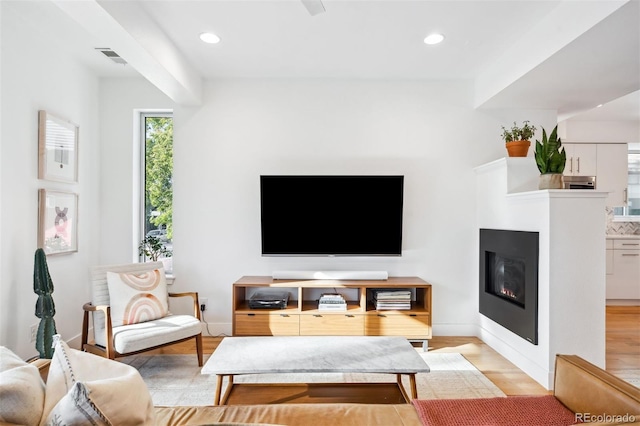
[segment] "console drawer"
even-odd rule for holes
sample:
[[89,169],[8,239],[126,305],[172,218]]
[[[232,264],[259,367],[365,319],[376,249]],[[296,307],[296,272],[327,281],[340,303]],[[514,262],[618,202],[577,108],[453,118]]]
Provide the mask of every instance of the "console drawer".
[[379,313],[367,313],[365,321],[365,335],[372,336],[403,336],[408,338],[419,339],[431,338],[431,331],[429,314],[397,313],[398,312],[388,313],[377,312]]
[[251,313],[235,314],[235,319],[234,336],[266,336],[289,335],[299,335],[299,319],[298,315],[271,313],[261,313],[255,314]]
[[357,335],[362,336],[364,331],[364,315],[339,313],[323,313],[321,314],[306,314],[300,315],[300,335],[308,336],[317,335]]

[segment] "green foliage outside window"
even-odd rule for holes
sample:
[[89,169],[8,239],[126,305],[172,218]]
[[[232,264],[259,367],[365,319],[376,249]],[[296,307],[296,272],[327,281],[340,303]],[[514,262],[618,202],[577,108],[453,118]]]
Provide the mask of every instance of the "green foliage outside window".
[[167,239],[171,240],[173,236],[172,213],[173,145],[173,119],[169,117],[146,117],[146,139],[145,166],[146,182],[145,186],[146,206],[146,213],[149,223],[157,227],[166,229]]

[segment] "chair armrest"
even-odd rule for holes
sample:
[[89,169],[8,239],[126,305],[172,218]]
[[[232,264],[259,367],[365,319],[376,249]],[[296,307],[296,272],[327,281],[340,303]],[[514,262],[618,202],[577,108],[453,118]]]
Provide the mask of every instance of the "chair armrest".
[[103,312],[105,317],[105,334],[106,350],[109,358],[112,359],[113,347],[113,331],[112,322],[109,305],[94,305],[90,302],[83,305],[84,315],[83,320],[81,340],[81,348],[85,350],[88,343],[89,313],[99,311]]
[[110,309],[109,311],[110,306],[108,305],[98,305],[94,306],[90,301],[89,303],[85,303],[83,306],[83,310],[91,312],[96,311],[103,311],[107,316],[108,314],[110,318]]
[[45,383],[47,383],[46,382],[51,361],[50,359],[46,359],[34,358],[34,359],[27,361],[38,369],[41,377]]
[[198,293],[196,292],[189,292],[175,293],[169,292],[168,295],[170,297],[192,297],[193,299],[194,316],[199,320],[201,319],[199,306]]

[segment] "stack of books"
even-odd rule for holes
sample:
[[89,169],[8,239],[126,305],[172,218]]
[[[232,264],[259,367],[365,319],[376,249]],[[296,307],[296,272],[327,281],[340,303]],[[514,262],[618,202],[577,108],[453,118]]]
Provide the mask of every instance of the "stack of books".
[[326,293],[322,294],[318,302],[318,310],[323,311],[347,311],[347,304],[345,300],[342,295],[334,293]]
[[409,289],[393,290],[380,289],[373,292],[373,301],[377,310],[411,310],[411,292]]

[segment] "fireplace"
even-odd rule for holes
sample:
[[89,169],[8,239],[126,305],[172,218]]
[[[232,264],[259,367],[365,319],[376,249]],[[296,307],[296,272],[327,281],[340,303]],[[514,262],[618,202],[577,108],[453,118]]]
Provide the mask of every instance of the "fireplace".
[[530,342],[537,345],[538,337],[538,241],[539,236],[537,232],[533,232],[487,229],[480,229],[480,256],[479,301],[480,313],[491,319],[516,334]]

